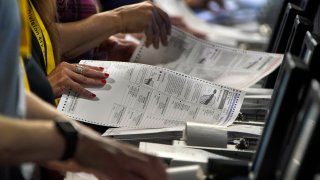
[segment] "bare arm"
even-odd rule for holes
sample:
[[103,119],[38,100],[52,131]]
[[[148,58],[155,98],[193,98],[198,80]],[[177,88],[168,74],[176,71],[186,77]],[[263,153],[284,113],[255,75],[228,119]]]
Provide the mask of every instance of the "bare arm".
[[58,116],[62,116],[53,106],[45,102],[38,97],[34,95],[34,94],[30,92],[26,92],[27,106],[27,118],[30,119],[53,119]]
[[0,144],[0,165],[11,165],[18,164],[24,162],[43,162],[52,160],[59,159],[63,153],[64,145],[63,139],[56,130],[52,121],[32,121],[20,120],[9,118],[4,116],[0,116],[0,135],[1,139]]
[[146,44],[148,46],[152,44],[157,48],[160,42],[166,45],[167,43],[167,36],[170,34],[171,26],[169,18],[167,14],[159,8],[150,2],[144,2],[136,4],[129,5],[118,8],[111,11],[99,13],[77,22],[67,23],[58,23],[57,27],[60,34],[61,46],[62,53],[64,57],[74,57],[98,45],[103,42],[111,36],[117,33],[139,33],[141,32],[145,33],[147,39]]
[[117,14],[110,12],[104,12],[102,13],[96,14],[85,19],[76,22],[64,23],[57,23],[57,28],[59,32],[60,36],[61,43],[61,48],[63,56],[67,58],[76,56],[86,51],[95,47],[99,44],[106,40],[106,39],[112,35],[122,31],[121,29],[120,20]]
[[79,171],[92,173],[101,178],[124,179],[135,179],[163,180],[167,178],[164,167],[158,158],[141,153],[134,148],[125,144],[114,141],[103,137],[89,129],[73,121],[65,119],[75,125],[79,132],[79,137],[76,151],[72,159],[64,162],[58,161],[65,149],[65,141],[61,134],[56,129],[53,121],[45,121],[45,119],[56,117],[59,113],[51,106],[43,102],[31,93],[27,93],[28,117],[40,118],[42,117],[41,121],[27,120],[21,120],[0,116],[0,165],[12,165],[24,162],[35,162],[47,165],[52,168],[63,171]]
[[[60,114],[55,109],[55,108],[41,100],[36,96],[29,92],[26,93],[27,103],[27,112],[28,120],[15,119],[0,115],[0,137],[2,137],[0,143],[0,164],[18,164],[24,162],[33,161],[42,162],[59,159],[63,153],[64,147],[64,143],[63,139],[54,127],[53,121],[42,121],[45,119],[52,119]],[[39,119],[37,120],[29,120],[31,119]]]

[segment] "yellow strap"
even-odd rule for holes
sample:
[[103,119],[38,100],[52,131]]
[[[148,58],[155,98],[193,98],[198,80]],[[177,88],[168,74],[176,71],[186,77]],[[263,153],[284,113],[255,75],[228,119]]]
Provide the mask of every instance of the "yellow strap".
[[30,30],[27,24],[28,21],[26,13],[27,15],[27,8],[28,8],[26,0],[21,0],[20,3],[21,26],[22,25],[21,31],[21,35],[20,54],[20,65],[23,70],[23,77],[25,89],[30,92],[30,88],[28,78],[25,69],[23,61],[24,57],[26,59],[31,56],[31,45]]
[[55,68],[55,63],[52,45],[49,34],[48,33],[45,27],[41,18],[30,0],[29,1],[29,7],[28,11],[29,25],[36,37],[41,48],[44,61],[46,68],[47,75],[51,73]]
[[28,91],[30,91],[30,88],[28,79],[25,69],[23,61],[23,59],[20,55],[20,64],[23,70],[23,77],[25,89]]
[[22,28],[21,40],[20,53],[22,56],[23,57],[27,57],[31,56],[31,43],[30,30],[27,24],[28,20],[27,13],[27,8],[28,8],[26,0],[21,0],[20,3],[20,5]]

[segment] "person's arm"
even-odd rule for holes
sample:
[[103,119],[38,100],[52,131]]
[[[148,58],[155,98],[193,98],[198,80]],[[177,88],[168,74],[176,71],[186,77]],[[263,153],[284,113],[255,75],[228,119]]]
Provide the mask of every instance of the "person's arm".
[[[109,178],[114,179],[136,179],[163,180],[168,178],[163,165],[157,157],[151,156],[140,152],[134,148],[126,144],[115,141],[101,136],[87,127],[81,125],[75,121],[65,118],[50,105],[44,102],[31,93],[27,93],[27,113],[29,118],[46,119],[54,119],[58,116],[72,123],[78,129],[79,135],[76,152],[73,157],[68,161],[58,161],[65,149],[64,140],[55,128],[52,121],[47,121],[37,122],[29,121],[30,125],[25,121],[17,121],[11,126],[4,122],[0,116],[0,137],[12,137],[7,140],[7,138],[1,138],[0,145],[0,164],[5,164],[9,161],[15,163],[30,161],[48,165],[48,167],[63,171],[72,171],[93,173],[95,175],[103,179]],[[30,151],[35,153],[30,155],[26,153]],[[21,152],[21,156],[14,155]],[[12,149],[13,147],[14,151],[7,152]],[[16,146],[17,142],[20,145]]]
[[72,171],[92,173],[98,177],[104,179],[108,178],[117,179],[138,179],[161,180],[167,179],[167,176],[161,163],[158,158],[141,153],[129,146],[100,136],[94,132],[87,128],[78,126],[79,134],[79,138],[76,151],[73,158],[67,161],[59,161],[66,147],[63,136],[58,131],[55,126],[53,121],[29,121],[15,119],[0,115],[0,136],[2,137],[0,143],[0,166],[16,165],[25,162],[36,162],[61,171]]
[[64,58],[68,59],[79,55],[85,52],[90,49],[94,48],[110,36],[117,33],[121,31],[120,22],[118,16],[111,12],[104,12],[102,13],[96,14],[82,20],[74,22],[62,23],[57,23],[57,27],[60,37],[61,52]]
[[88,50],[93,48],[107,39],[112,35],[119,33],[136,33],[143,32],[146,36],[146,45],[148,46],[152,44],[156,47],[159,47],[159,43],[167,45],[167,36],[170,34],[171,26],[169,18],[167,14],[149,1],[136,4],[124,6],[113,10],[96,14],[80,21],[67,23],[57,23],[57,28],[60,34],[61,48],[63,56],[68,58],[77,56]]
[[24,162],[41,162],[55,160],[60,158],[63,152],[64,148],[64,144],[62,136],[58,132],[54,127],[53,121],[32,121],[20,120],[14,119],[0,115],[0,138],[1,136],[0,145],[0,165],[15,165]]
[[60,113],[51,105],[42,100],[31,92],[26,92],[27,114],[26,112],[27,119],[54,119],[55,117],[62,116],[62,114]]

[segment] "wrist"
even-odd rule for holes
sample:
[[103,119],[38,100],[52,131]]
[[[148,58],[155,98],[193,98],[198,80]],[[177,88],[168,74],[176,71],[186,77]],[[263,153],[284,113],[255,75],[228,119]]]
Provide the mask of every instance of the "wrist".
[[55,127],[58,133],[60,134],[64,141],[64,150],[59,159],[63,161],[71,159],[74,155],[77,149],[78,139],[78,132],[76,127],[68,120],[67,120],[63,117],[56,117],[54,123]]
[[113,18],[111,18],[114,24],[114,26],[113,26],[116,30],[117,31],[113,34],[122,33],[126,33],[126,29],[124,25],[124,19],[122,13],[121,8],[116,8],[118,9],[115,9],[110,12],[112,17]]

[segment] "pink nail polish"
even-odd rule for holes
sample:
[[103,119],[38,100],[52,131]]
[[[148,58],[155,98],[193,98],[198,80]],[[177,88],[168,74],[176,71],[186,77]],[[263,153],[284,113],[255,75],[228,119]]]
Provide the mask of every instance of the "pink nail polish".
[[106,80],[105,81],[104,79],[100,81],[104,84],[106,83]]

